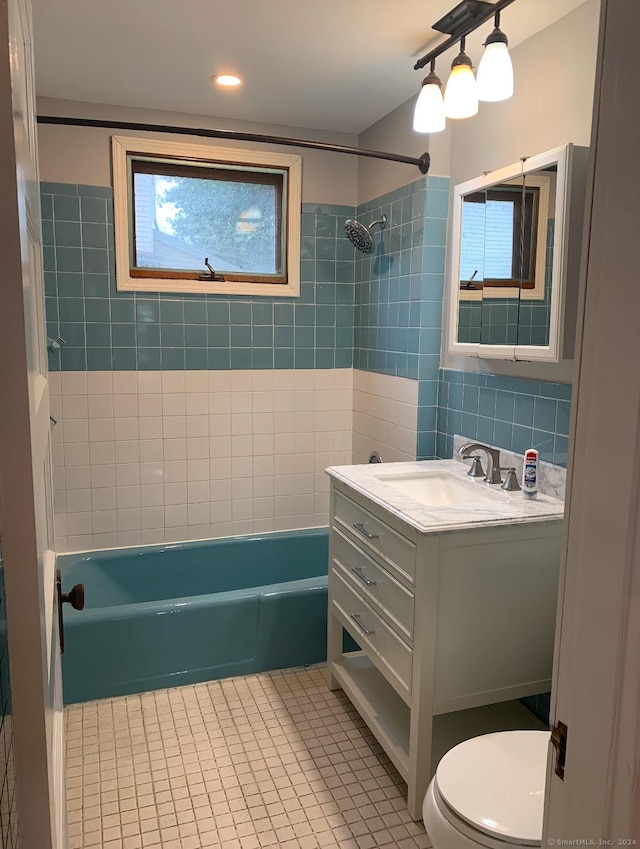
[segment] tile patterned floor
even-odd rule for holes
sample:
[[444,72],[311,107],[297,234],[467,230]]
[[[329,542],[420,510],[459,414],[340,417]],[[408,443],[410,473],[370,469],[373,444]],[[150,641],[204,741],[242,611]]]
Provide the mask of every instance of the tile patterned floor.
[[323,667],[312,667],[238,678],[70,706],[67,710],[67,773],[70,849],[197,849],[214,846],[223,849],[259,849],[276,846],[285,849],[374,849],[378,847],[421,849],[429,845],[421,823],[414,823],[407,814],[404,783],[343,693],[328,691]]

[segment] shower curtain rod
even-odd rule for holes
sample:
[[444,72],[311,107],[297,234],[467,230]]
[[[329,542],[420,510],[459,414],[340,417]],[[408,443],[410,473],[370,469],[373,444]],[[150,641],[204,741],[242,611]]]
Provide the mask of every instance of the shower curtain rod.
[[344,154],[360,156],[414,165],[418,167],[422,174],[428,174],[430,163],[430,155],[427,151],[417,158],[392,153],[358,148],[322,142],[262,134],[217,129],[199,128],[192,128],[131,122],[52,116],[37,116],[37,123],[71,126],[165,133],[252,142],[299,147]]

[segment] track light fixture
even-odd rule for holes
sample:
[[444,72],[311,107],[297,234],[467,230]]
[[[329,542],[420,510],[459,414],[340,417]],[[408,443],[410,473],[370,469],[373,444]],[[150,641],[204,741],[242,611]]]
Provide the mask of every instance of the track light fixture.
[[[431,62],[431,71],[423,81],[414,114],[414,131],[426,133],[440,132],[444,127],[444,116],[456,119],[471,117],[478,113],[478,101],[498,101],[507,99],[513,95],[513,69],[508,50],[508,38],[500,28],[500,12],[515,0],[499,0],[492,2],[485,0],[462,0],[459,4],[433,25],[433,29],[449,35],[440,45],[416,62],[414,69],[419,70]],[[492,18],[494,19],[494,28],[485,42],[485,47],[476,78],[471,60],[465,51],[466,37]],[[443,98],[440,80],[435,73],[435,59],[456,43],[460,43],[460,52],[453,62]]]
[[478,111],[478,100],[477,85],[471,60],[465,52],[466,40],[463,36],[460,42],[460,52],[451,64],[451,73],[447,82],[444,99],[445,113],[447,117],[455,119],[462,119],[474,116]]
[[496,102],[512,98],[514,88],[513,75],[513,68],[508,49],[508,38],[500,28],[500,12],[495,15],[495,28],[485,41],[485,48],[477,73],[478,96],[481,101]]
[[437,133],[444,130],[446,123],[444,102],[442,92],[442,82],[435,72],[435,59],[431,63],[430,73],[423,80],[421,90],[417,100],[414,113],[413,130],[419,133]]

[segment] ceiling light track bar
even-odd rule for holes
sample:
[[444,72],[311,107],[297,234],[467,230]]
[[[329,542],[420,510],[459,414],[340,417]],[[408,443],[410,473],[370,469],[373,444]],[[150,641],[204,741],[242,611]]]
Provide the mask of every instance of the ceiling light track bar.
[[53,116],[37,116],[37,124],[45,124],[149,132],[165,133],[210,138],[298,147],[336,153],[359,156],[413,165],[417,167],[423,175],[428,173],[430,164],[430,156],[427,151],[417,158],[386,152],[358,148],[322,142],[262,134],[216,129],[183,127],[142,123]]
[[487,4],[487,9],[469,20],[447,39],[415,63],[414,70],[419,70],[423,68],[471,33],[484,23],[491,20],[504,9],[513,3],[516,0],[499,0],[491,5]]

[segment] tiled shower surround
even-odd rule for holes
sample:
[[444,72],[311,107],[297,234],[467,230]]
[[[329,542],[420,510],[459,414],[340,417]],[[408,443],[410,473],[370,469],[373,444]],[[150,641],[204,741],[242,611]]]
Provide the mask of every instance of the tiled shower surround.
[[[455,432],[518,451],[534,444],[546,460],[566,465],[570,386],[442,370],[439,361],[449,180],[428,176],[358,207],[304,204],[301,219],[301,298],[295,299],[151,295],[116,292],[114,273],[112,191],[106,187],[42,183],[43,226],[48,334],[66,340],[63,350],[50,355],[52,411],[60,423],[54,428],[57,544],[59,550],[139,544],[324,525],[328,522],[328,483],[323,471],[327,465],[365,461],[377,449],[386,462],[451,455]],[[386,214],[387,228],[373,230],[376,249],[370,257],[357,253],[344,235],[344,220],[355,215],[366,224]]]
[[[412,454],[425,459],[436,457],[436,418],[446,235],[449,195],[449,178],[432,176],[420,179],[358,207],[358,218],[367,225],[385,215],[388,220],[384,229],[373,228],[375,251],[371,256],[357,255],[355,273],[354,368],[389,376],[387,383],[391,386],[397,377],[419,382],[420,408],[417,424],[417,437],[412,447]],[[387,453],[398,458],[406,453],[405,442],[393,444]],[[402,386],[390,390],[389,399],[403,393]],[[355,406],[353,414],[368,412]]]

